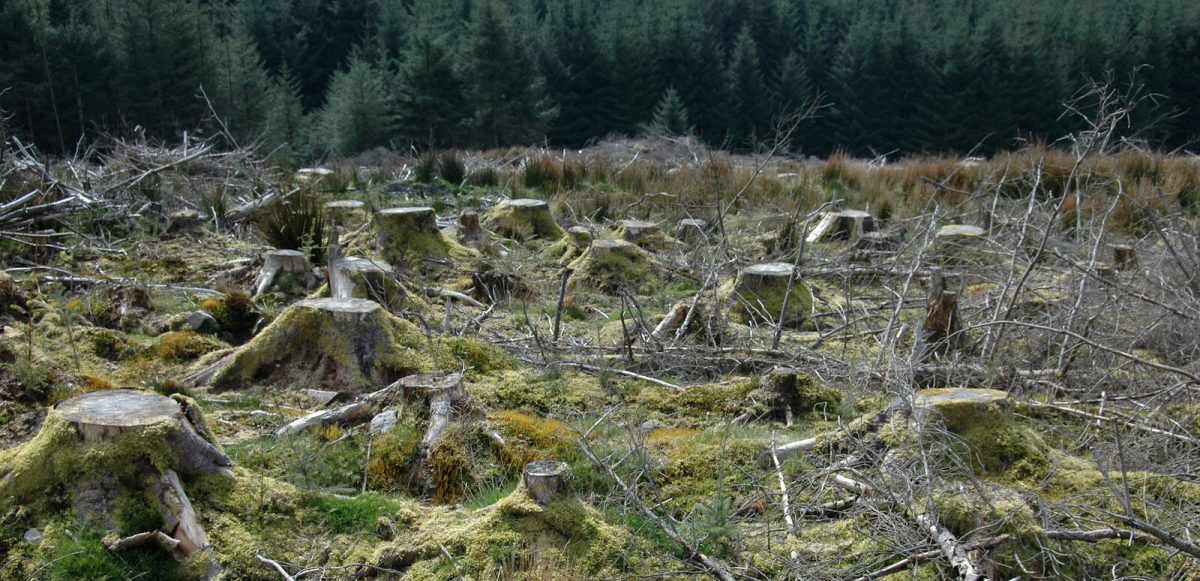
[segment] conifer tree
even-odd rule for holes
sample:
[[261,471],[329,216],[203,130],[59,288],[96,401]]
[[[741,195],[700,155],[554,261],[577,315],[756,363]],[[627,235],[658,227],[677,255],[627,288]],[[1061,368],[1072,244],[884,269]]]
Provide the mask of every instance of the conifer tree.
[[253,39],[244,27],[236,24],[230,32],[213,43],[211,59],[213,67],[213,77],[206,89],[206,93],[220,119],[238,141],[257,138],[265,128],[270,103],[269,94],[271,83]]
[[450,145],[458,140],[472,113],[465,92],[465,87],[454,67],[449,45],[445,36],[438,34],[430,24],[413,32],[404,53],[400,73],[398,104],[402,134],[408,138],[431,147]]
[[266,126],[265,145],[276,157],[290,163],[298,163],[303,160],[309,149],[311,119],[305,112],[303,107],[300,84],[287,68],[273,79],[269,92]]
[[470,45],[467,57],[468,80],[475,108],[474,128],[478,145],[490,146],[537,142],[543,136],[547,122],[558,113],[545,97],[544,84],[527,49],[516,32],[512,18],[504,12],[501,4],[495,0],[482,0],[475,5],[469,30]]
[[759,66],[759,51],[748,26],[743,26],[738,36],[730,59],[729,72],[733,108],[731,116],[732,131],[740,140],[761,139],[768,127],[771,113],[766,91],[764,77]]
[[329,151],[337,155],[347,156],[387,144],[394,121],[394,107],[388,92],[385,69],[372,63],[352,52],[346,67],[335,73],[330,83],[326,102],[319,114],[319,130]]
[[667,89],[655,110],[653,118],[648,128],[651,134],[660,135],[691,135],[695,129],[690,125],[687,109],[677,91],[672,87]]

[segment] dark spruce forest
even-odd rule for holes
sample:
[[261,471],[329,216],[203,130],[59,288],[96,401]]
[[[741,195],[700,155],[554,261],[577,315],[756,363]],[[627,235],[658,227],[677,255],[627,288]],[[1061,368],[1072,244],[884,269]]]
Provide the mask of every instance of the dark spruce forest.
[[260,142],[279,157],[297,162],[329,154],[343,156],[371,149],[483,148],[533,144],[574,147],[614,134],[634,134],[653,129],[696,135],[711,145],[743,150],[772,135],[773,120],[818,98],[825,107],[791,142],[797,152],[824,156],[839,150],[861,156],[891,153],[989,153],[1078,131],[1077,117],[1063,112],[1089,81],[1112,75],[1118,83],[1134,83],[1147,98],[1131,121],[1140,142],[1159,149],[1185,148],[1200,132],[1200,3],[1180,0],[996,0],[761,0],[331,0],[7,0],[0,10],[0,107],[10,116],[9,129],[49,152],[67,154],[104,133],[177,139],[183,131],[217,133],[220,121],[240,143]]

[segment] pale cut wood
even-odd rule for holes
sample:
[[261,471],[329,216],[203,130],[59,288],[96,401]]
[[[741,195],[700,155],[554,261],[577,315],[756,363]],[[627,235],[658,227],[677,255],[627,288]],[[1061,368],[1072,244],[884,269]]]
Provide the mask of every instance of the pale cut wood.
[[565,462],[545,461],[536,461],[526,464],[523,471],[524,483],[529,494],[538,504],[547,505],[554,499],[563,485],[569,468]]
[[857,210],[838,210],[825,213],[820,221],[810,231],[806,239],[806,243],[814,243],[824,241],[851,241],[856,240],[865,234],[875,230],[874,218],[868,212]]
[[266,293],[281,276],[291,276],[296,278],[304,288],[311,286],[312,268],[305,254],[296,250],[273,250],[264,253],[264,265],[254,284],[255,288],[254,297],[259,297]]
[[454,406],[466,399],[462,373],[455,372],[447,374],[439,373],[415,375],[401,378],[398,382],[403,389],[405,399],[410,401],[423,399],[427,401],[430,408],[430,418],[422,442],[423,448],[427,449],[434,444],[451,424]]

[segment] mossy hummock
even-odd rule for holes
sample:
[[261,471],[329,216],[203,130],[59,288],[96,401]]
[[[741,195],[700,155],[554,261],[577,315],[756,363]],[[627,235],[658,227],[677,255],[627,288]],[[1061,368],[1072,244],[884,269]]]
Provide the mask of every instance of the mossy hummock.
[[554,240],[562,237],[563,231],[555,221],[546,201],[535,199],[512,199],[501,202],[488,213],[485,219],[485,224],[498,235],[517,240],[536,239]]
[[323,298],[303,300],[291,306],[254,339],[211,366],[200,370],[189,378],[195,383],[206,384],[218,389],[234,389],[247,387],[253,383],[319,388],[352,393],[388,384],[405,375],[428,370],[432,363],[423,351],[426,341],[415,325],[391,315],[377,303],[366,299]]
[[543,256],[556,260],[561,265],[569,264],[587,252],[594,238],[590,230],[581,226],[575,226],[567,229],[566,234],[543,251]]

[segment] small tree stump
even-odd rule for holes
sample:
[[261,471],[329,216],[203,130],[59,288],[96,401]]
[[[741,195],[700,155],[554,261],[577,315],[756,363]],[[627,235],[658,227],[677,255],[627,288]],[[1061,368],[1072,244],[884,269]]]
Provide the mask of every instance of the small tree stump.
[[405,377],[399,380],[405,399],[409,401],[427,401],[430,409],[430,417],[425,434],[422,439],[422,446],[427,449],[434,444],[449,426],[452,420],[452,413],[455,406],[466,399],[462,373],[432,373]]
[[336,200],[325,203],[327,213],[335,224],[347,226],[361,224],[366,222],[368,217],[365,203],[358,200]]
[[1113,259],[1113,263],[1116,270],[1124,272],[1131,269],[1136,268],[1136,256],[1133,248],[1128,245],[1112,245]]
[[555,221],[547,201],[535,199],[510,199],[500,203],[489,212],[485,220],[488,227],[501,236],[517,240],[537,238],[544,239],[557,239],[563,235],[563,231]]
[[576,226],[569,228],[565,233],[578,248],[586,248],[592,243],[594,236],[590,230],[581,226]]
[[549,504],[563,486],[569,472],[566,462],[544,461],[535,461],[527,464],[523,471],[523,477],[526,488],[531,498],[539,504],[544,506]]
[[622,240],[641,246],[658,244],[661,243],[663,235],[657,223],[639,220],[623,220],[618,223],[618,232]]
[[337,285],[331,284],[331,294],[334,298],[349,299],[354,298],[372,300],[392,311],[399,309],[404,305],[404,291],[394,270],[389,264],[380,261],[358,257],[346,257],[336,261],[330,273],[331,282],[336,279]]
[[854,243],[853,248],[856,250],[870,252],[893,252],[899,248],[900,240],[898,236],[892,235],[882,231],[874,231],[865,233]]
[[183,234],[185,235],[194,234],[202,230],[203,224],[203,220],[199,211],[192,209],[184,209],[169,214],[165,230],[169,234]]
[[706,239],[708,226],[706,221],[699,219],[683,219],[678,222],[676,233],[676,239],[683,243],[692,244]]
[[219,389],[245,388],[253,382],[289,386],[302,381],[305,387],[314,387],[346,393],[356,393],[374,386],[385,385],[428,365],[426,358],[411,346],[424,339],[414,325],[391,315],[377,303],[366,299],[321,298],[303,300],[293,304],[255,338],[218,362],[189,376],[193,383],[207,384]]
[[954,434],[961,434],[979,426],[985,426],[998,423],[994,416],[1001,412],[999,408],[1007,404],[1009,400],[1007,392],[989,389],[951,388],[918,390],[915,405],[920,408],[938,410],[943,417],[945,427]]
[[947,352],[959,349],[965,343],[957,312],[957,294],[946,290],[945,282],[940,269],[934,267],[931,272],[927,305],[927,313],[924,323],[924,340],[926,344],[926,357],[935,356],[944,356]]
[[[754,265],[742,270],[735,284],[734,293],[737,300],[732,313],[746,323],[773,325],[779,322],[784,300],[790,279],[795,270],[793,264],[777,262]],[[802,281],[797,278],[793,284],[792,293],[788,300],[788,311],[783,318],[783,325],[796,327],[811,315],[813,299],[811,289]]]
[[857,240],[864,234],[875,230],[874,218],[868,212],[857,210],[839,210],[825,213],[817,224],[808,234],[805,242],[812,243],[824,241],[850,241]]
[[254,297],[260,297],[274,286],[289,287],[305,289],[311,288],[315,282],[315,278],[312,272],[312,267],[304,253],[296,250],[272,250],[263,254],[264,265],[254,284],[255,288]]
[[941,241],[962,244],[970,244],[981,240],[985,235],[985,231],[978,226],[958,224],[943,225],[935,235],[935,238]]

